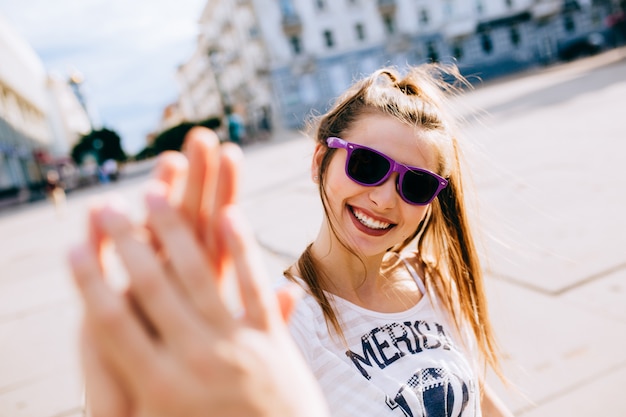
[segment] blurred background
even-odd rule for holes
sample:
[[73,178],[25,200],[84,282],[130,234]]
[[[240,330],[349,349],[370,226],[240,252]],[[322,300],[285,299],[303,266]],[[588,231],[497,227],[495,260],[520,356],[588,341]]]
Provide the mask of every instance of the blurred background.
[[184,2],[101,0],[70,1],[0,0],[0,416],[82,416],[82,384],[78,368],[75,336],[80,307],[73,292],[65,262],[66,247],[84,236],[84,213],[91,199],[113,191],[123,195],[141,217],[141,185],[160,151],[180,148],[185,133],[195,124],[214,128],[222,140],[241,144],[248,160],[241,199],[266,255],[267,266],[274,276],[296,259],[319,225],[321,209],[308,173],[313,144],[301,132],[309,115],[323,113],[335,97],[356,79],[386,64],[401,68],[426,62],[456,63],[475,88],[456,99],[468,150],[468,162],[476,190],[475,219],[482,232],[490,304],[504,352],[504,367],[515,388],[492,381],[517,416],[626,416],[618,389],[626,384],[626,219],[626,176],[623,172],[624,122],[626,103],[626,2],[613,0],[564,1],[560,0],[188,0]]

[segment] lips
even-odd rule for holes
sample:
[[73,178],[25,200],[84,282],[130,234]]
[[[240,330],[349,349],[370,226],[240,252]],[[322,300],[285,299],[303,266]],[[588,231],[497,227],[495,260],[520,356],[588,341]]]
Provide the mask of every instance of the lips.
[[355,222],[360,229],[367,232],[371,234],[382,234],[394,227],[396,225],[385,219],[372,217],[371,215],[358,208],[349,205],[349,211],[350,211]]

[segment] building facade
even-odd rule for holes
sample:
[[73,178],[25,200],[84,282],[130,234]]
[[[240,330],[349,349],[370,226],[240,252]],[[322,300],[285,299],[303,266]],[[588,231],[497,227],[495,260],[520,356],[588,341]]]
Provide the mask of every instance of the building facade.
[[0,16],[0,89],[0,198],[9,197],[28,199],[32,191],[41,185],[43,177],[38,160],[39,151],[47,149],[52,142],[52,134],[49,128],[47,119],[48,99],[46,92],[46,74],[41,62],[32,49],[10,26],[4,19]]
[[213,0],[207,2],[200,20],[200,33],[196,51],[179,72],[182,88],[180,108],[190,120],[220,114],[220,109],[233,108],[250,120],[271,104],[274,121],[288,128],[301,128],[310,114],[321,113],[355,80],[383,66],[394,66],[401,70],[407,66],[428,62],[455,63],[471,83],[556,61],[562,44],[593,32],[603,33],[610,1],[528,0]]
[[266,46],[259,29],[257,12],[251,0],[220,0],[207,2],[199,20],[199,32],[196,50],[187,62],[180,66],[177,75],[181,90],[180,99],[180,110],[184,118],[191,121],[197,121],[212,117],[221,117],[230,112],[236,113],[245,120],[249,135],[254,135],[264,114],[271,110],[272,94]]
[[290,128],[300,127],[312,110],[324,112],[333,99],[355,80],[382,66],[404,67],[431,61],[455,63],[472,83],[556,60],[559,46],[566,41],[594,31],[603,31],[607,8],[581,2],[542,0],[478,0],[472,1],[450,0],[255,0],[256,7],[264,12],[260,25],[269,48],[272,82],[282,122]]
[[8,200],[20,202],[42,197],[46,170],[61,168],[55,166],[55,162],[68,153],[69,149],[78,138],[89,130],[89,119],[65,80],[49,76],[46,72],[41,61],[32,48],[10,25],[4,18],[0,16],[0,98],[0,203]]

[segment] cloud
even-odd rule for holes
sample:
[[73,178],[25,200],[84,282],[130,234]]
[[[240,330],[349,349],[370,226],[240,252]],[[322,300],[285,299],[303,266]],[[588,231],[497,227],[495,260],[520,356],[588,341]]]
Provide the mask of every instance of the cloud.
[[135,152],[143,146],[143,139],[147,133],[154,129],[164,106],[175,99],[177,92],[174,75],[177,66],[192,54],[198,28],[197,23],[206,0],[188,0],[181,2],[158,0],[80,0],[59,0],[52,2],[45,0],[0,0],[0,10],[35,49],[49,71],[67,74],[76,68],[85,76],[85,89],[92,104],[97,110],[103,122],[120,133],[129,152]]

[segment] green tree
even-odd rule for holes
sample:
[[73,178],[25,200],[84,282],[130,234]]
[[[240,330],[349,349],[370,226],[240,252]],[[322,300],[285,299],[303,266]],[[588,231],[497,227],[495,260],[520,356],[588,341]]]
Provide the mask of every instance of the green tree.
[[146,147],[135,156],[135,159],[139,160],[155,156],[164,151],[171,150],[177,151],[181,150],[184,139],[187,133],[195,126],[203,126],[212,129],[216,129],[220,127],[222,121],[217,117],[212,117],[200,122],[183,122],[162,132],[156,137],[151,145]]
[[94,130],[83,136],[73,148],[71,152],[71,157],[76,163],[80,165],[85,157],[90,154],[94,156],[99,165],[105,161],[111,159],[122,162],[127,160],[127,156],[121,145],[121,138],[116,132],[107,128],[102,128],[98,130]]

